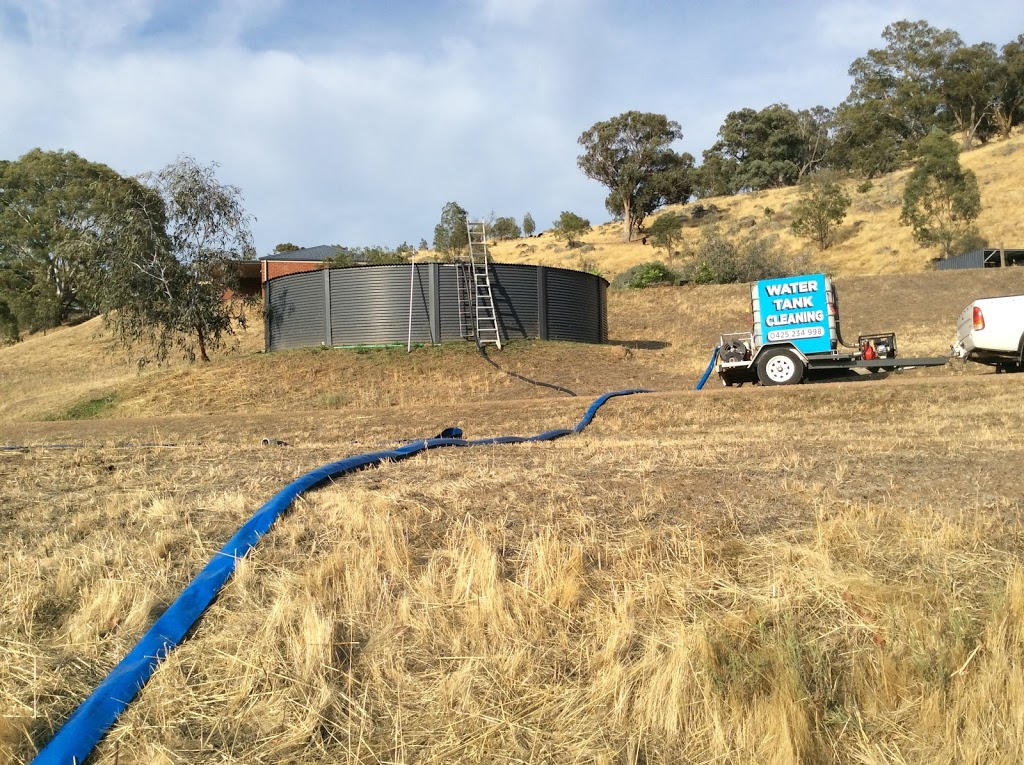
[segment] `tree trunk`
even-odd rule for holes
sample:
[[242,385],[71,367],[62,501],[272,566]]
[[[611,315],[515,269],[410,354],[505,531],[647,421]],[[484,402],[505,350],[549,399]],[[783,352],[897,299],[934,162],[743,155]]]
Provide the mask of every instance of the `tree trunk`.
[[210,359],[207,352],[206,346],[205,333],[202,328],[196,328],[197,338],[201,361],[208,363]]
[[1009,138],[1013,124],[1012,119],[1012,113],[1000,108],[996,108],[993,113],[1001,138],[1005,140]]
[[975,136],[977,129],[980,125],[981,119],[977,117],[977,112],[976,108],[973,104],[970,108],[970,118],[969,122],[965,124],[962,137],[962,150],[969,151],[973,146]]
[[632,222],[631,208],[628,200],[623,200],[623,241],[628,242],[631,240],[632,227],[633,221]]

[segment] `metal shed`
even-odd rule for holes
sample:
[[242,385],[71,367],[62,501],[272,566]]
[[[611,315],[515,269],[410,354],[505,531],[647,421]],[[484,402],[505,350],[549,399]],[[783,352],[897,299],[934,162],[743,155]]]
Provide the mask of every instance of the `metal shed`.
[[[435,343],[462,340],[468,336],[465,300],[460,298],[460,264],[422,263],[325,269],[276,277],[265,283],[266,350],[272,351],[311,346],[351,346],[405,343],[410,334],[414,343]],[[550,339],[595,343],[607,342],[607,281],[593,274],[555,267],[491,263],[490,268],[495,307],[503,340]]]
[[996,249],[979,249],[936,262],[938,270],[959,270],[981,268],[992,268],[1024,265],[1024,249]]

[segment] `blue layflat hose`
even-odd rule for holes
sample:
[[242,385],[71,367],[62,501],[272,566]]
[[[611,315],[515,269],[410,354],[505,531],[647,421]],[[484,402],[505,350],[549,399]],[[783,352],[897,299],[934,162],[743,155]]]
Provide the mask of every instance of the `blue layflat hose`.
[[710,361],[704,373],[695,387],[695,390],[701,390],[707,381],[713,369],[721,347],[716,345],[714,348]]
[[580,432],[590,424],[598,410],[610,398],[652,391],[644,389],[630,389],[604,394],[593,402],[577,425],[570,429],[557,429],[526,437],[508,436],[474,440],[435,438],[415,441],[395,449],[368,453],[327,464],[295,480],[262,506],[226,543],[144,635],[127,655],[79,706],[32,762],[39,765],[80,765],[150,678],[158,665],[186,636],[215,598],[235,570],[238,560],[244,557],[297,497],[333,478],[387,461],[399,461],[433,448],[548,441]]

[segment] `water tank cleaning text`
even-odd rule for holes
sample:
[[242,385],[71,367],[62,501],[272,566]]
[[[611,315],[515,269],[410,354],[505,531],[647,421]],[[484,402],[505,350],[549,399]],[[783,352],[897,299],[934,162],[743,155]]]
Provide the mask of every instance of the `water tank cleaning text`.
[[765,326],[781,326],[819,322],[824,320],[824,310],[796,310],[798,309],[814,309],[814,296],[805,293],[817,293],[819,285],[816,281],[802,281],[789,283],[765,285],[765,289],[776,311],[794,311],[793,313],[772,315],[765,316]]

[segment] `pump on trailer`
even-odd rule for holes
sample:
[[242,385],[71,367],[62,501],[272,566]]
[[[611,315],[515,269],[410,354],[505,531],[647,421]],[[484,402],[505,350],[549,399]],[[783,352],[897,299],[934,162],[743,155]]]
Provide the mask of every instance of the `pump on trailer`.
[[877,373],[912,367],[940,366],[947,363],[949,357],[898,358],[895,333],[861,335],[854,346],[842,341],[835,289],[831,281],[824,273],[758,281],[751,285],[752,331],[722,334],[718,357],[718,373],[724,385],[729,386],[746,382],[759,382],[763,385],[787,385],[818,377],[839,378],[852,375]]

